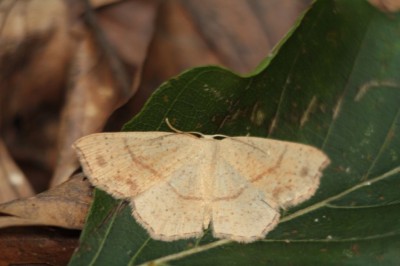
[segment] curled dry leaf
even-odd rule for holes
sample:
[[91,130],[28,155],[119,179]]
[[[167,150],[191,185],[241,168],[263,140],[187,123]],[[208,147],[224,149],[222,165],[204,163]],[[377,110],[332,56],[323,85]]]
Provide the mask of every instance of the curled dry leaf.
[[0,228],[15,226],[39,225],[56,226],[73,229],[81,229],[84,223],[87,212],[92,200],[91,193],[92,189],[88,181],[80,173],[66,182],[52,189],[37,195],[33,197],[16,200],[9,202],[0,205]]
[[[64,92],[64,86],[69,68],[69,63],[75,42],[70,33],[74,28],[69,22],[68,8],[62,0],[47,1],[35,0],[20,1],[6,0],[0,2],[0,105],[0,122],[1,134],[8,148],[14,156],[15,161],[23,160],[28,164],[35,165],[34,169],[49,170],[54,166],[54,142],[55,138],[54,129],[58,126],[57,115],[59,111]],[[43,190],[48,181],[42,182],[35,178],[31,171],[27,179],[35,181],[34,187]]]
[[0,39],[0,119],[3,127],[17,115],[31,115],[34,110],[44,103],[55,102],[61,97],[71,51],[72,42],[68,32],[68,27],[65,4],[62,0],[47,1],[36,0],[20,1],[0,1],[0,22],[1,26]]
[[[152,1],[131,1],[126,3],[122,3],[98,16],[103,23],[99,23],[91,10],[87,10],[88,14],[88,22],[92,29],[84,29],[72,62],[71,85],[63,111],[59,139],[59,151],[58,162],[52,180],[53,186],[65,181],[78,166],[77,160],[71,148],[72,143],[81,136],[100,131],[113,111],[127,101],[136,92],[148,44],[152,35],[153,21],[157,5]],[[121,17],[121,13],[131,12]],[[142,11],[147,16],[139,15]],[[121,25],[127,26],[124,30]],[[107,40],[113,40],[112,44]],[[104,37],[105,32],[108,38]],[[126,19],[118,19],[120,17]]]
[[7,151],[2,140],[0,138],[0,203],[10,201],[18,198],[32,196],[34,193],[30,185],[25,176],[16,165]]
[[[71,143],[78,137],[101,129],[112,112],[131,97],[137,86],[148,44],[152,35],[153,21],[156,10],[156,1],[91,1],[96,8],[108,4],[106,8],[90,11],[81,7],[85,1],[69,1],[55,0],[50,2],[38,0],[19,1],[5,0],[0,2],[1,43],[0,44],[0,123],[8,146],[25,158],[40,154],[32,161],[40,162],[43,169],[53,169],[56,163],[56,168],[52,184],[58,184],[66,180],[77,167],[76,160],[71,149]],[[63,112],[63,117],[58,136],[59,155],[55,156],[55,134],[41,138],[47,142],[39,147],[30,148],[31,143],[25,143],[33,131],[23,128],[23,132],[15,132],[15,120],[36,124],[32,120],[43,106],[53,106],[51,110],[44,108],[44,117],[52,113],[54,128],[59,126],[58,118],[67,83],[71,86]],[[95,19],[89,19],[85,25],[82,20],[93,16],[94,11],[99,20],[98,24]],[[111,42],[100,34],[103,30]],[[45,136],[42,132],[34,136]]]

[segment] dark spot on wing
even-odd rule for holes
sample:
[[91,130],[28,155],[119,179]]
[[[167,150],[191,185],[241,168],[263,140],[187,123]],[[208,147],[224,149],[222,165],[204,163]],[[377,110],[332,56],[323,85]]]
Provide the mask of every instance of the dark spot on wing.
[[306,177],[309,173],[309,171],[308,167],[303,167],[300,172],[300,176],[302,177]]
[[107,163],[107,162],[104,158],[103,156],[99,155],[96,156],[96,160],[97,164],[101,167],[104,167]]

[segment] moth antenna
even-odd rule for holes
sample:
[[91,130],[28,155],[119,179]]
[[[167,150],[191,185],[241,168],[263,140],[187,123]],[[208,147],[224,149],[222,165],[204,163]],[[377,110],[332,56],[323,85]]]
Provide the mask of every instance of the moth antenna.
[[165,121],[168,126],[171,130],[176,132],[177,133],[187,133],[182,131],[181,131],[176,128],[170,123],[168,118],[165,118]]
[[201,137],[205,137],[205,135],[199,132],[191,131],[187,132],[179,130],[173,126],[170,124],[172,123],[170,123],[168,118],[165,118],[165,121],[169,128],[173,131],[177,133],[189,135],[197,135]]

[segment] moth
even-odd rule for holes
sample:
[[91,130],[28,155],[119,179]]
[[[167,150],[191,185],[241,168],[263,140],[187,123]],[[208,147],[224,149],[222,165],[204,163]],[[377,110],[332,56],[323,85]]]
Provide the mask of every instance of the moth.
[[153,239],[168,241],[202,236],[204,230],[211,226],[213,237],[248,243],[261,239],[279,223],[280,209],[296,205],[312,197],[319,186],[322,171],[331,161],[320,149],[303,144],[249,136],[230,137],[219,135],[204,135],[200,133],[177,131],[175,132],[129,132],[92,134],[81,138],[73,144],[85,174],[93,185],[119,199],[130,201],[133,216],[147,231]]

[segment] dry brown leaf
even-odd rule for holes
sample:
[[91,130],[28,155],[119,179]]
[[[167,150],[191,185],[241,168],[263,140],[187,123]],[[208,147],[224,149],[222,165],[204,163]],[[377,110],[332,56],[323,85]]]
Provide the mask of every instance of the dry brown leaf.
[[[143,81],[135,97],[129,105],[135,112],[139,111],[144,102],[161,83],[189,68],[202,65],[220,65],[241,73],[247,73],[251,71],[267,56],[270,51],[291,27],[301,12],[306,9],[310,1],[306,0],[301,1],[283,0],[228,1],[224,0],[211,1],[183,0],[163,1],[159,14],[157,28],[149,53],[143,74]],[[117,115],[124,115],[120,111]]]
[[125,1],[123,0],[90,0],[90,4],[94,7],[100,7],[106,5],[113,4],[115,3]]
[[68,181],[52,189],[37,195],[33,197],[16,200],[6,203],[0,204],[0,228],[15,226],[26,226],[35,225],[56,226],[72,229],[82,229],[87,212],[92,200],[91,195],[92,189],[88,181],[80,174],[75,176]]
[[272,46],[269,40],[269,36],[265,32],[253,7],[258,1],[242,1],[238,2],[234,5],[228,1],[220,1],[206,0],[202,1],[190,0],[185,1],[181,1],[181,4],[190,15],[190,20],[198,30],[204,40],[221,61],[222,64],[233,68],[237,71],[242,73],[250,70],[256,66],[263,58],[267,56]]
[[71,41],[67,33],[68,27],[66,12],[66,8],[61,0],[48,1],[35,0],[21,1],[6,0],[0,2],[0,24],[2,25],[0,33],[0,108],[0,121],[3,127],[17,115],[23,116],[28,115],[42,104],[56,101],[61,97],[63,85],[67,71],[71,48]]
[[384,12],[392,12],[390,13],[398,12],[400,9],[400,0],[369,0],[369,2],[377,8]]
[[[68,9],[62,0],[47,1],[33,0],[22,1],[6,0],[0,2],[0,40],[0,123],[1,133],[10,151],[16,161],[26,160],[31,165],[36,165],[38,169],[50,169],[54,163],[52,153],[55,136],[53,129],[57,123],[57,114],[64,93],[63,90],[69,66],[69,61],[73,50],[74,42],[69,33],[74,28],[69,24]],[[28,177],[32,182],[34,174],[29,173]]]
[[37,266],[44,265],[66,265],[78,243],[79,232],[75,230],[68,230],[51,227],[32,227],[18,228],[14,227],[0,230],[0,248],[1,252],[0,257],[0,265],[15,265],[26,266],[33,265]]
[[25,176],[16,165],[8,153],[6,148],[2,140],[0,138],[0,203],[7,202],[16,199],[24,197],[28,197],[34,195],[33,189],[31,187]]
[[[156,2],[152,1],[141,2],[137,1],[130,1],[114,6],[100,14],[103,22],[100,26],[91,11],[89,11],[89,22],[92,28],[83,32],[72,63],[71,87],[63,111],[59,137],[59,151],[58,162],[52,180],[52,187],[66,180],[78,166],[76,158],[71,148],[73,141],[84,135],[101,131],[111,113],[127,101],[135,92],[139,83],[142,66],[146,56],[146,50],[151,38],[156,7]],[[124,60],[124,69],[120,59]],[[109,38],[104,37],[105,32]]]

